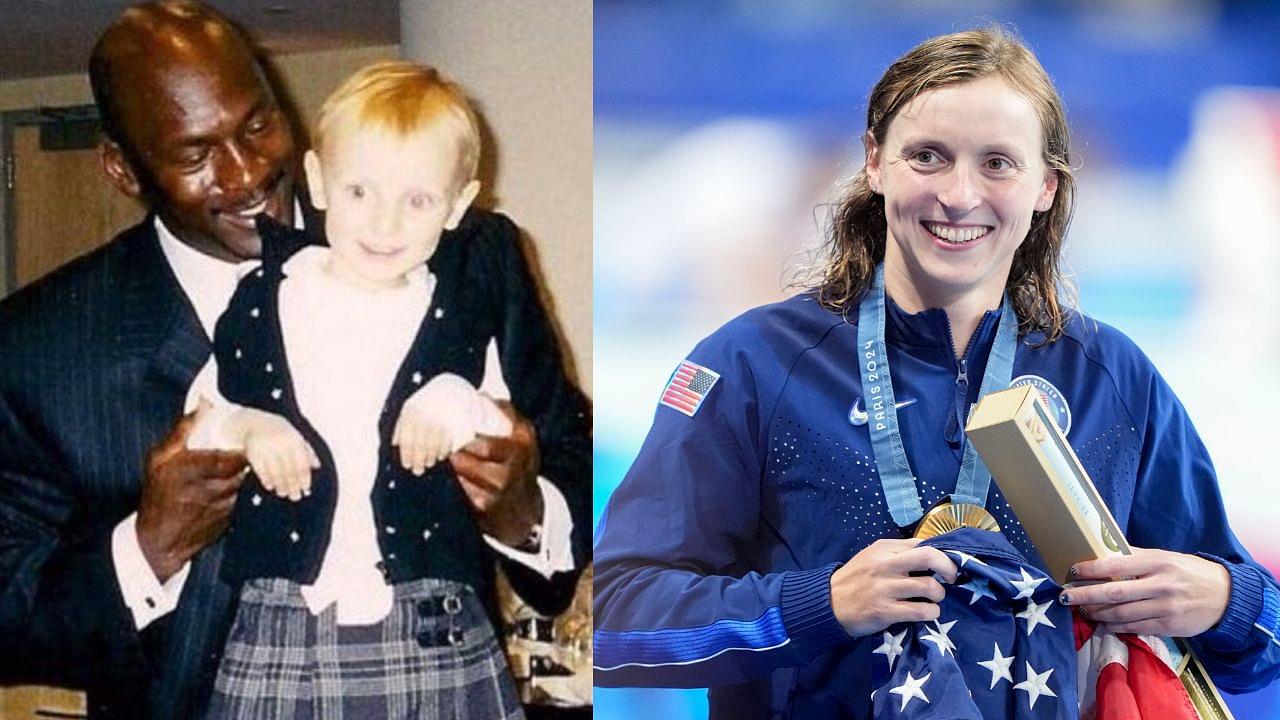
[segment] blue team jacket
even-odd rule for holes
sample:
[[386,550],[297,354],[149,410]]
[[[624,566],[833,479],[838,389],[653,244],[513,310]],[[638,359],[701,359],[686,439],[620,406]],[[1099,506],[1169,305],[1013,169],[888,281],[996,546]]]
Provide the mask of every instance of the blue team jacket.
[[[853,424],[863,407],[856,351],[856,311],[841,317],[805,295],[744,313],[698,344],[688,359],[721,375],[693,417],[661,405],[636,461],[609,502],[597,531],[595,554],[595,682],[602,686],[710,687],[711,717],[866,717],[872,652],[880,637],[848,638],[830,606],[829,577],[838,565],[877,539],[904,537],[885,505],[866,426]],[[1014,384],[1035,384],[1048,398],[1075,451],[1132,545],[1207,555],[1225,564],[1232,582],[1229,606],[1219,625],[1191,641],[1220,687],[1231,692],[1260,688],[1280,673],[1280,596],[1275,579],[1248,555],[1227,523],[1213,465],[1184,409],[1147,358],[1124,334],[1077,314],[1061,339],[1046,345],[1038,332],[1020,339],[1014,363]],[[954,358],[948,321],[941,309],[908,314],[889,301],[886,335],[897,401],[903,436],[926,508],[953,490],[962,454],[961,428],[979,389],[999,313],[985,315],[960,362]],[[987,503],[1012,545],[1037,564],[1043,564],[993,481]]]

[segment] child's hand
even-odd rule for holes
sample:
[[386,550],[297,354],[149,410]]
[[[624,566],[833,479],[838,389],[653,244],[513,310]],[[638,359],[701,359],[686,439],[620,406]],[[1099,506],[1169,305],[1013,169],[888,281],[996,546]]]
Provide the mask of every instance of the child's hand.
[[393,434],[392,444],[399,447],[402,466],[420,477],[428,469],[468,444],[480,433],[497,436],[511,434],[511,421],[487,398],[483,396],[463,378],[451,373],[445,373],[435,377],[405,402]]
[[448,455],[454,429],[439,421],[421,404],[405,403],[393,434],[392,444],[399,448],[401,463],[406,470],[411,470],[414,475],[420,476]]
[[298,430],[286,419],[277,415],[249,408],[241,408],[231,420],[242,439],[245,455],[264,488],[280,496],[296,501],[310,494],[312,470],[320,467],[319,458]]

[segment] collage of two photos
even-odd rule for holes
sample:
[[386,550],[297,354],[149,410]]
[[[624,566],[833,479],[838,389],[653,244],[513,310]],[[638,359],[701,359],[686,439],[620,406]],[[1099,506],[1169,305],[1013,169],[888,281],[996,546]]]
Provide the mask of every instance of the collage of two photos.
[[1280,14],[1264,3],[910,3],[430,0],[44,0],[0,8],[0,550],[0,718],[1062,718],[1280,718],[1280,555],[1266,451],[1280,375],[1272,196],[1280,182],[1280,55],[1271,42]]

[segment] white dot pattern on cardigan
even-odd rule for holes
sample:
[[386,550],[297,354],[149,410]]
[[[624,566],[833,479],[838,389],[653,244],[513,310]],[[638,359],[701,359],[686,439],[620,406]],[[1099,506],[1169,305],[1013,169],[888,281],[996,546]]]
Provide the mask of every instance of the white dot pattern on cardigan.
[[255,307],[250,310],[250,316],[254,318],[258,318],[260,316],[260,312],[259,308]]

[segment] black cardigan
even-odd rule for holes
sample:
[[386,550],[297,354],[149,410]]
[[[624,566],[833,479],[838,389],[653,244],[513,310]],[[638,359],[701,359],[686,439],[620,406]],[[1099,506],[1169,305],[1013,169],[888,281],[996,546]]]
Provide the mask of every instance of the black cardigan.
[[[510,327],[513,315],[504,302],[537,300],[513,233],[503,236],[446,232],[429,264],[437,280],[431,303],[409,352],[398,371],[379,419],[379,471],[371,495],[384,575],[390,584],[426,577],[449,579],[471,585],[488,603],[496,553],[484,542],[450,464],[442,462],[418,478],[402,467],[389,441],[404,402],[432,376],[452,371],[478,386],[483,373],[488,339],[497,337],[504,375],[509,381],[514,406],[536,426],[544,464],[541,474],[557,485],[569,502],[575,525],[575,560],[585,561],[583,496],[589,496],[589,458],[581,452],[590,448],[590,420],[584,397],[564,379],[557,353],[548,358],[528,355],[531,348],[555,348],[550,326]],[[221,393],[231,402],[283,415],[294,424],[317,452],[322,466],[313,472],[311,495],[296,503],[266,491],[252,472],[242,487],[228,532],[222,578],[234,585],[254,577],[285,577],[307,585],[316,579],[328,544],[337,495],[333,458],[324,441],[299,411],[284,350],[277,303],[284,261],[310,239],[302,233],[263,222],[264,254],[262,268],[244,277],[218,324],[214,341]],[[520,288],[525,298],[501,297],[513,287]],[[572,583],[572,577],[554,578],[557,584]],[[529,573],[512,568],[514,574],[528,579]]]

